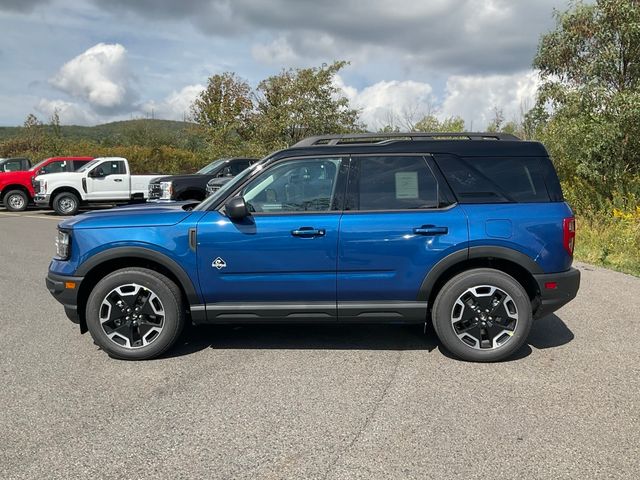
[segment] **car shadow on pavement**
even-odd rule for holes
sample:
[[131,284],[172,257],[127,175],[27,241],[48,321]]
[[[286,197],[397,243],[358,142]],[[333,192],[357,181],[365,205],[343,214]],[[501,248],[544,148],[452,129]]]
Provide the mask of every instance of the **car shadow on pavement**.
[[183,334],[177,344],[166,354],[164,358],[191,354],[206,348],[221,349],[268,349],[357,350],[434,350],[438,344],[438,338],[429,330],[424,334],[422,325],[372,325],[274,324],[266,325],[219,325],[191,327]]
[[[281,349],[344,350],[425,350],[429,352],[437,349],[446,356],[452,356],[441,345],[433,329],[428,327],[425,334],[422,325],[403,325],[381,324],[370,325],[280,324],[269,325],[219,325],[192,327],[186,329],[176,345],[162,357],[169,358],[191,354],[208,348],[219,349]],[[534,321],[527,343],[507,360],[521,359],[531,354],[532,348],[539,349],[554,348],[570,342],[574,337],[573,333],[559,317],[554,314]]]
[[[533,348],[540,350],[558,347],[566,344],[572,341],[575,337],[573,333],[564,322],[556,314],[552,314],[534,321],[526,343],[512,355],[502,362],[507,362],[521,359],[527,357],[533,352]],[[442,354],[450,358],[456,358],[442,346],[438,344],[438,348]]]

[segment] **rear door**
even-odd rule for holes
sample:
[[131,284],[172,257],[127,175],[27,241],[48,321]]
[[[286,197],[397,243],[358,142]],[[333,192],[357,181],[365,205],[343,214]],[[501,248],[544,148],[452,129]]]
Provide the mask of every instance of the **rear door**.
[[424,278],[435,264],[450,253],[467,248],[468,238],[467,218],[461,208],[456,205],[430,157],[422,155],[404,155],[354,156],[351,161],[345,210],[341,220],[338,253],[337,296],[339,318],[344,321],[387,321],[391,320],[421,322],[426,320],[426,301],[418,300],[418,294]]

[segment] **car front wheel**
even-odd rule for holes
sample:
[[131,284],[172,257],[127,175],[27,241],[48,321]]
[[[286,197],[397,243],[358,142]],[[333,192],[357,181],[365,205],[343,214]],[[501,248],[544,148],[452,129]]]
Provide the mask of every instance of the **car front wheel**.
[[499,361],[508,357],[520,348],[527,339],[532,323],[532,309],[530,299],[521,284],[508,274],[498,270],[484,268],[470,270],[459,274],[447,282],[437,295],[432,312],[432,317],[434,328],[443,345],[458,358],[468,361],[483,362]]
[[180,290],[169,278],[152,270],[140,268],[130,268],[115,271],[103,278],[93,289],[88,299],[86,310],[87,326],[95,342],[112,357],[129,360],[141,360],[154,358],[162,354],[174,344],[181,332],[184,324],[184,314]]
[[63,192],[56,195],[53,200],[53,208],[58,215],[73,215],[78,212],[79,206],[79,201],[78,197],[74,193],[68,192]]
[[22,211],[26,210],[28,203],[28,197],[26,193],[20,190],[12,190],[7,193],[4,198],[4,203],[7,210],[14,212]]

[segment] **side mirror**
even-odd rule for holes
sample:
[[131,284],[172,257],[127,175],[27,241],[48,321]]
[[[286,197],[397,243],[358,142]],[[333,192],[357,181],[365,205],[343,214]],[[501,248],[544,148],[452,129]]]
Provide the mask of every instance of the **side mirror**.
[[225,204],[225,208],[226,214],[230,219],[235,220],[240,220],[245,218],[249,216],[250,214],[244,198],[240,196],[241,197],[235,197],[231,199]]

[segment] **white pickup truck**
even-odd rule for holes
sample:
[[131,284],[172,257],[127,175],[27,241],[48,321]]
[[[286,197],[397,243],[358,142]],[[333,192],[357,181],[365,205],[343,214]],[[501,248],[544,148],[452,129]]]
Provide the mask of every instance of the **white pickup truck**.
[[124,158],[116,157],[104,157],[94,159],[75,172],[65,172],[40,175],[35,178],[35,185],[36,194],[33,201],[39,206],[53,208],[58,215],[72,215],[76,213],[81,205],[94,203],[111,204],[127,203],[133,201],[142,201],[148,197],[148,191],[149,183],[159,175],[131,175],[128,161]]

